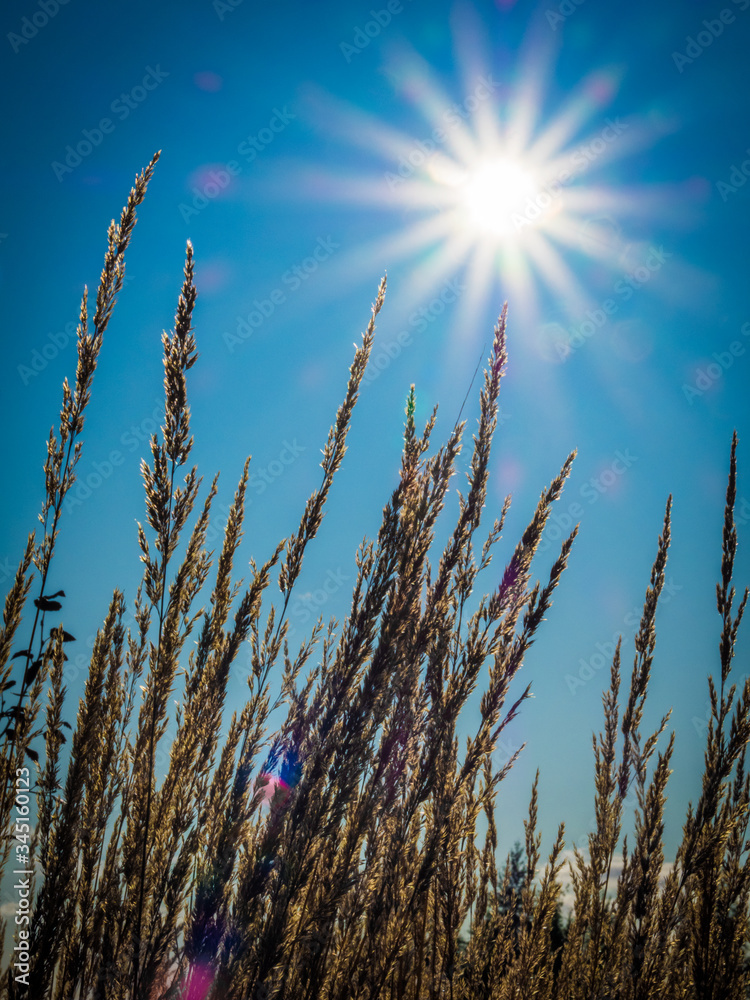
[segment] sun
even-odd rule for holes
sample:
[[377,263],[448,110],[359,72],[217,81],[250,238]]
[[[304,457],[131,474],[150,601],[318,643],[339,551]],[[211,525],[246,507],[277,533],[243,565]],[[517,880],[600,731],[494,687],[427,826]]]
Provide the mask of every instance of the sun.
[[538,190],[538,184],[532,172],[519,160],[506,157],[499,157],[482,161],[472,169],[468,170],[458,193],[458,204],[465,214],[465,226],[471,232],[504,241],[519,236],[524,230],[519,223]]

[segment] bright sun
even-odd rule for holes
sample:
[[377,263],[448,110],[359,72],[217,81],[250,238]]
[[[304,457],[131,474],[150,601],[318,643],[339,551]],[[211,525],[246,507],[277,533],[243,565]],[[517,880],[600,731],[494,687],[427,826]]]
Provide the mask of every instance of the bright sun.
[[476,233],[485,234],[503,239],[519,232],[514,220],[523,214],[526,203],[536,194],[537,184],[533,175],[521,162],[507,158],[498,158],[483,162],[477,167],[468,172],[460,188],[459,202],[465,214],[467,226]]

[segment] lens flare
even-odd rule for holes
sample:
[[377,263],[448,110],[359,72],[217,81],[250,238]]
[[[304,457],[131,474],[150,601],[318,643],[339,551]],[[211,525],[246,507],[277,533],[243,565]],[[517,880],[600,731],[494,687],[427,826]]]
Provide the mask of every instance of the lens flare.
[[[612,109],[623,69],[597,69],[580,80],[558,108],[549,109],[546,89],[551,74],[552,50],[533,36],[518,54],[518,66],[498,69],[484,49],[479,29],[457,16],[453,35],[457,46],[455,80],[449,82],[406,43],[393,48],[385,73],[396,94],[409,109],[412,121],[402,128],[311,85],[305,88],[300,107],[313,128],[342,141],[351,162],[333,170],[301,164],[293,185],[287,169],[284,186],[269,176],[265,190],[287,199],[292,188],[303,198],[373,211],[378,235],[360,243],[325,272],[331,289],[361,278],[362,267],[377,259],[407,275],[398,290],[390,291],[390,306],[406,315],[435,298],[447,281],[458,278],[464,290],[451,314],[452,331],[479,328],[504,299],[513,302],[515,321],[530,330],[541,326],[549,300],[558,304],[562,324],[575,322],[592,307],[591,293],[583,287],[588,268],[595,269],[599,283],[607,284],[606,269],[615,281],[622,268],[619,248],[631,220],[653,219],[665,208],[665,192],[618,182],[618,163],[651,145],[670,129],[644,115],[621,119]],[[613,217],[622,233],[613,244],[603,220]],[[395,225],[385,230],[380,222],[390,215]]]

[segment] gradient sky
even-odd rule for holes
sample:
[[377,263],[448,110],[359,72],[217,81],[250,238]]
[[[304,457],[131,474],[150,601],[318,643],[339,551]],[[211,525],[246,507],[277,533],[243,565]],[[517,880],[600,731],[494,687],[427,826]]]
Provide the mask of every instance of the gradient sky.
[[[161,410],[161,331],[173,322],[187,238],[194,243],[199,294],[194,320],[201,358],[189,377],[196,461],[207,482],[221,469],[217,516],[229,504],[246,455],[253,454],[243,561],[264,559],[297,526],[306,498],[319,482],[319,452],[344,391],[347,369],[384,271],[389,283],[368,382],[354,417],[349,450],[291,608],[292,638],[300,640],[315,613],[344,615],[354,578],[354,552],[364,533],[373,536],[398,470],[405,396],[416,382],[418,420],[441,404],[435,441],[449,434],[504,300],[509,300],[509,360],[492,460],[486,527],[513,492],[505,537],[482,584],[492,590],[544,487],[574,447],[579,456],[535,567],[545,579],[563,528],[580,520],[580,533],[547,621],[527,659],[516,692],[531,679],[534,694],[497,749],[498,766],[522,740],[529,743],[498,799],[501,849],[521,838],[533,773],[540,767],[540,821],[546,850],[563,818],[571,840],[582,845],[593,811],[591,732],[602,727],[601,699],[615,636],[624,633],[624,679],[629,679],[636,627],[668,495],[674,494],[673,537],[644,733],[671,706],[677,737],[664,837],[668,859],[676,849],[688,800],[699,795],[709,671],[717,671],[719,620],[714,607],[731,430],[740,433],[738,589],[748,582],[750,532],[748,222],[750,163],[750,2],[607,5],[599,0],[543,4],[399,0],[375,4],[185,0],[180,4],[12,1],[3,7],[3,201],[0,217],[1,412],[4,425],[0,582],[7,585],[41,503],[46,436],[59,411],[61,381],[75,376],[74,330],[83,284],[96,288],[109,220],[119,213],[134,176],[158,149],[163,150],[127,256],[128,280],[106,335],[85,429],[79,485],[64,516],[50,587],[66,589],[65,628],[79,638],[69,665],[69,692],[81,694],[83,655],[116,585],[132,600],[140,574],[135,520],[145,520],[138,466]],[[478,382],[464,411],[469,436],[476,427]],[[231,689],[234,705],[242,703],[245,663],[240,661]],[[498,203],[485,182],[494,169],[508,191]],[[747,669],[748,641],[742,638],[735,668],[739,680]],[[475,730],[478,694],[465,713],[465,733]]]

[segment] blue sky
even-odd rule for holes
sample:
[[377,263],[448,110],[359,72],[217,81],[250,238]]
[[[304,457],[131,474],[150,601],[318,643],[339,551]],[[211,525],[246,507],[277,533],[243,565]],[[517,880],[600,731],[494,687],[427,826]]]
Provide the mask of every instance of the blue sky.
[[[629,677],[632,643],[668,494],[675,495],[672,543],[647,720],[653,725],[671,705],[677,738],[665,836],[668,857],[676,849],[687,801],[698,796],[709,671],[716,671],[719,624],[714,605],[731,430],[740,434],[738,587],[748,582],[750,306],[746,273],[750,139],[746,54],[750,40],[750,2],[611,5],[594,0],[545,4],[392,0],[390,4],[187,0],[178,6],[23,0],[3,7],[3,205],[0,211],[3,461],[0,582],[7,584],[40,508],[46,436],[59,411],[61,379],[75,376],[74,328],[83,286],[97,284],[109,220],[118,213],[136,172],[163,150],[127,258],[128,280],[107,333],[86,424],[79,482],[63,519],[51,587],[66,589],[65,627],[79,638],[70,666],[69,689],[77,697],[84,679],[77,667],[117,585],[131,601],[140,575],[135,524],[144,512],[138,466],[161,409],[161,330],[172,325],[187,238],[194,243],[199,296],[194,320],[201,359],[190,374],[195,460],[208,481],[220,469],[219,526],[248,453],[253,455],[243,559],[263,560],[296,527],[306,498],[319,481],[319,452],[344,390],[348,365],[385,270],[389,285],[368,381],[356,412],[347,455],[289,617],[299,640],[316,613],[343,615],[354,580],[354,550],[364,534],[373,535],[397,473],[406,392],[416,382],[418,420],[440,402],[439,440],[450,431],[504,300],[509,300],[509,361],[493,455],[487,524],[513,492],[505,539],[483,585],[493,588],[539,496],[574,446],[579,456],[536,565],[546,575],[563,529],[580,520],[580,533],[550,614],[518,680],[535,691],[497,751],[498,764],[522,741],[529,743],[500,796],[500,847],[520,837],[534,771],[540,766],[541,825],[547,848],[561,819],[580,845],[593,813],[591,731],[602,727],[601,697],[615,635],[624,633],[624,676]],[[477,384],[464,411],[471,434],[477,417]],[[238,705],[244,693],[241,662],[231,690]],[[744,639],[735,665],[738,678],[748,669]],[[466,732],[472,731],[478,698],[466,713]]]

